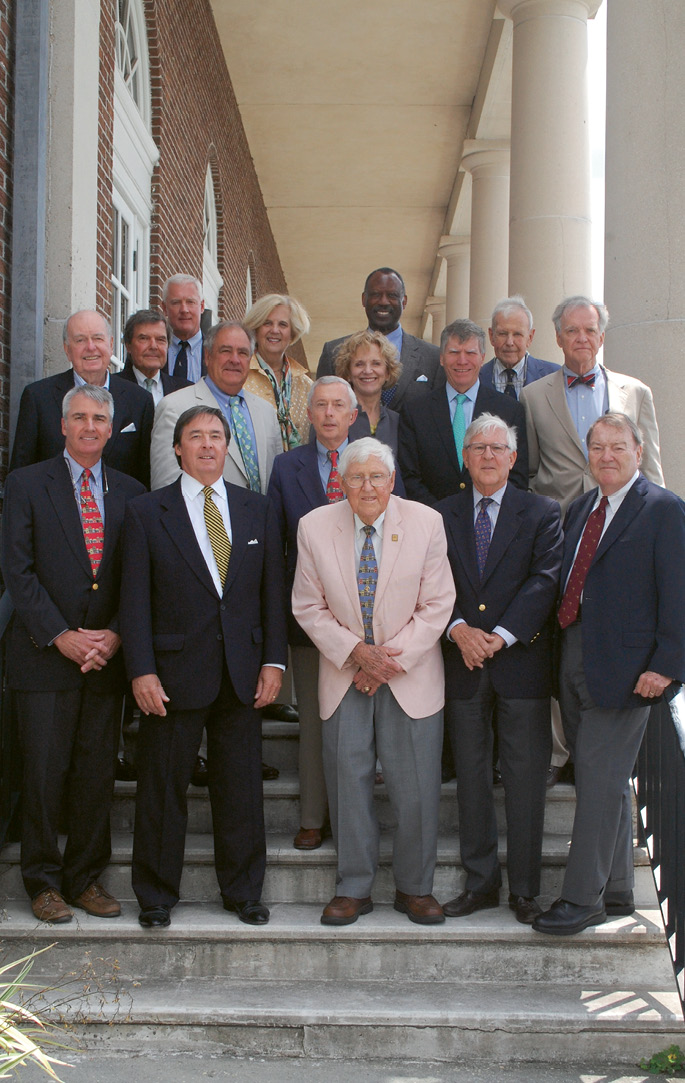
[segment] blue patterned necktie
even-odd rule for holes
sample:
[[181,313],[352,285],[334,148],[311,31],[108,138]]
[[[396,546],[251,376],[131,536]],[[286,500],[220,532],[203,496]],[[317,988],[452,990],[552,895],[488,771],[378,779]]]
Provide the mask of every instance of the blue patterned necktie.
[[173,374],[176,377],[188,379],[188,362],[189,342],[181,339],[179,348],[175,360]]
[[456,404],[452,428],[460,469],[463,469],[463,445],[466,429],[463,405],[467,395],[459,393],[456,398]]
[[491,498],[483,497],[479,502],[479,511],[475,521],[475,537],[477,564],[480,578],[482,578],[488,554],[491,538],[491,521],[487,509],[492,502]]
[[364,525],[364,531],[366,535],[361,554],[358,575],[358,589],[364,628],[364,642],[368,644],[374,644],[372,621],[373,617],[373,610],[378,574],[378,567],[372,540],[372,535],[375,531],[374,526]]
[[240,402],[240,395],[229,396],[229,400],[234,434],[237,441],[247,476],[249,488],[256,492],[261,492],[261,483],[256,453],[250,431],[245,421]]
[[517,401],[517,396],[515,382],[515,373],[513,369],[507,369],[506,374],[506,384],[503,393]]

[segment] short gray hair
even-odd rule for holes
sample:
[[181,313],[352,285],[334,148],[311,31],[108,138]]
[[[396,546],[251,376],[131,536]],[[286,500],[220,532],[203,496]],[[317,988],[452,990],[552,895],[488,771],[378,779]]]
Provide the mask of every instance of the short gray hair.
[[362,465],[374,456],[380,459],[391,475],[395,469],[394,455],[391,448],[372,437],[364,437],[348,444],[341,456],[338,464],[339,474],[343,479],[352,464],[357,463]]
[[75,311],[68,316],[64,322],[62,336],[65,347],[69,340],[69,325],[71,320],[76,316],[86,313],[90,313],[98,316],[102,319],[105,326],[108,337],[112,339],[112,329],[109,320],[101,313],[94,310],[85,309]]
[[482,328],[477,324],[472,321],[465,319],[458,319],[447,325],[442,331],[440,341],[440,353],[444,352],[446,346],[450,338],[455,337],[462,343],[467,341],[474,336],[478,341],[481,353],[485,354],[485,334]]
[[515,312],[522,312],[527,317],[529,326],[529,332],[533,330],[534,323],[532,313],[525,303],[524,298],[520,295],[513,295],[499,301],[493,310],[491,318],[491,328],[494,332],[496,319],[500,315],[505,316],[510,315]]
[[319,387],[335,384],[339,384],[343,386],[348,395],[350,406],[350,411],[357,409],[358,403],[354,390],[348,382],[340,377],[333,375],[326,375],[316,380],[309,389],[307,396],[307,406],[311,408],[314,395]]
[[586,446],[589,447],[596,426],[600,424],[605,424],[616,429],[629,429],[636,447],[643,447],[643,439],[642,434],[639,428],[632,418],[625,414],[617,411],[609,411],[596,419],[592,424],[588,430],[586,438]]
[[491,413],[483,413],[471,422],[464,435],[464,449],[476,438],[495,428],[504,430],[506,434],[506,442],[509,450],[513,452],[517,450],[517,433],[515,428],[509,425],[500,417]]
[[114,401],[110,392],[103,387],[89,384],[84,384],[75,386],[68,391],[63,398],[62,407],[62,416],[65,420],[68,415],[70,405],[72,401],[77,395],[81,395],[102,406],[106,406],[109,414],[110,424],[113,420],[114,414]]
[[242,331],[248,339],[250,348],[251,355],[255,351],[255,340],[253,332],[247,328],[240,321],[234,320],[225,320],[214,323],[204,335],[203,341],[205,354],[212,351],[216,337],[220,331],[232,328],[236,328]]
[[561,333],[561,321],[566,311],[571,308],[582,307],[593,308],[597,311],[599,330],[602,334],[608,325],[609,317],[608,309],[601,302],[595,301],[584,295],[573,295],[562,300],[552,315],[552,320],[557,333]]
[[166,302],[170,285],[185,285],[193,284],[197,290],[201,302],[203,298],[203,289],[202,284],[199,279],[191,275],[181,273],[177,273],[169,277],[164,283],[162,289],[162,296],[163,302]]

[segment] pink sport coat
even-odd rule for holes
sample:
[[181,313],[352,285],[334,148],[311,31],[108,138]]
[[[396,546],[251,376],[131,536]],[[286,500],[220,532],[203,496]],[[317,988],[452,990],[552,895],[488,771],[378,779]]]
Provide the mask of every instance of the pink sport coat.
[[[395,656],[404,670],[388,683],[401,708],[413,719],[433,715],[444,706],[444,672],[439,640],[450,618],[455,599],[455,591],[449,563],[442,516],[425,505],[391,495],[384,520],[382,553],[374,605],[373,625],[375,644],[401,649],[402,654]],[[319,687],[320,715],[328,719],[344,697],[358,667],[347,659],[364,635],[357,585],[353,511],[347,501],[342,502],[313,510],[301,519],[298,531],[298,559],[292,595],[293,615],[320,651]]]

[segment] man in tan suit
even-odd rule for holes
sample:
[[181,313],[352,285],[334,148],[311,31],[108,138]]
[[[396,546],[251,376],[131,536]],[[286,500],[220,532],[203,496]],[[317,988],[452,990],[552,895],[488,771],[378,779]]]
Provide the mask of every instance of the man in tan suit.
[[196,383],[163,398],[156,409],[151,446],[151,489],[157,489],[174,481],[181,475],[172,444],[176,422],[184,411],[195,406],[207,406],[221,409],[229,424],[231,435],[223,476],[229,482],[265,494],[275,456],[282,451],[280,431],[274,408],[256,395],[243,390],[254,346],[252,335],[238,322],[224,321],[214,325],[207,333],[204,340],[207,374]]
[[339,460],[339,473],[347,500],[314,510],[301,519],[298,531],[298,560],[293,590],[293,615],[320,651],[319,700],[323,729],[323,758],[332,829],[338,855],[336,894],[322,912],[322,924],[347,925],[372,909],[371,891],[379,857],[379,826],[372,806],[376,756],[380,757],[397,826],[394,839],[393,866],[396,887],[395,908],[417,923],[428,924],[444,921],[443,911],[431,894],[436,859],[444,694],[444,673],[439,641],[450,616],[455,597],[441,517],[432,509],[391,495],[395,476],[391,449],[370,437],[349,444]]
[[664,481],[661,467],[658,429],[651,389],[635,378],[608,370],[597,363],[596,356],[603,344],[608,315],[607,307],[584,296],[573,296],[561,301],[552,317],[556,331],[557,342],[564,355],[564,364],[560,370],[523,388],[520,399],[526,410],[530,483],[533,491],[559,501],[563,514],[572,500],[596,486],[589,469],[585,439],[590,425],[609,410],[626,414],[639,426],[644,440],[642,470],[648,479],[663,487]]

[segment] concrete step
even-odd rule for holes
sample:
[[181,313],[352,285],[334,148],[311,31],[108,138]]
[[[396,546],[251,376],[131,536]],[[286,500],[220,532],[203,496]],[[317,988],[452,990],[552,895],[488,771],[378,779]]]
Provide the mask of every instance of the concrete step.
[[[264,809],[267,832],[295,834],[300,825],[299,806],[299,784],[296,770],[283,770],[278,780],[264,783]],[[557,785],[548,791],[545,821],[545,831],[556,834],[566,833],[570,837],[575,806],[575,788],[569,785]],[[112,827],[114,831],[133,831],[136,784],[117,782],[112,810]],[[211,832],[211,813],[206,789],[190,786],[188,790],[188,831],[199,834]],[[440,832],[456,832],[458,823],[455,780],[441,786],[440,815]],[[385,830],[393,827],[394,823],[385,786],[376,787],[375,803],[380,823]],[[504,792],[502,787],[495,787],[495,800],[500,831],[505,830]]]
[[262,757],[265,762],[283,771],[297,772],[298,763],[299,739],[299,724],[278,722],[266,720],[262,722],[262,734],[263,738],[262,751]]
[[[437,1061],[463,1065],[567,1064],[635,1065],[647,1050],[682,1041],[682,1022],[675,993],[643,984],[610,986],[601,983],[590,989],[579,983],[552,984],[508,981],[491,988],[466,980],[394,983],[384,980],[334,982],[233,979],[219,977],[199,982],[158,980],[137,982],[118,980],[53,1012],[53,1018],[76,1024],[81,1049],[97,1049],[105,1037],[108,1055],[153,1056],[161,1050],[205,1056],[275,1057],[305,1060],[352,1061],[397,1058],[404,1062]],[[336,1072],[321,1065],[319,1080]],[[416,1064],[411,1078],[427,1078]]]
[[[267,870],[263,894],[267,902],[307,903],[325,904],[335,892],[336,853],[331,839],[326,840],[319,850],[308,852],[297,851],[292,846],[292,836],[269,834],[267,841]],[[188,903],[216,900],[217,884],[213,862],[213,841],[209,835],[187,835],[181,897]],[[433,893],[442,901],[452,898],[464,888],[464,875],[460,860],[458,836],[440,838]],[[112,861],[102,878],[103,885],[120,900],[134,900],[131,884],[131,834],[118,833],[113,836]],[[560,892],[569,839],[563,835],[548,835],[544,838],[541,894],[555,898]],[[5,847],[0,858],[0,899],[24,899],[24,893],[19,866],[19,845]],[[381,859],[374,887],[374,896],[378,902],[393,902],[395,890],[391,867],[392,841],[388,834],[381,837]],[[646,849],[635,847],[636,897],[639,904],[650,904],[653,897],[652,879]],[[506,839],[500,837],[499,855],[503,868],[503,900],[508,890],[506,867]]]
[[481,982],[484,1009],[498,985],[512,980],[557,985],[582,984],[588,992],[649,986],[655,993],[674,991],[672,967],[665,948],[659,909],[643,909],[630,917],[614,919],[568,939],[546,936],[516,922],[507,905],[434,926],[418,926],[383,903],[350,927],[321,926],[319,906],[274,904],[268,926],[254,927],[241,923],[235,915],[226,912],[216,903],[181,903],[173,910],[170,928],[144,931],[137,922],[138,906],[126,902],[120,918],[104,920],[78,912],[71,924],[56,926],[36,923],[26,902],[6,902],[0,929],[6,951],[15,957],[37,947],[56,946],[36,958],[31,980],[57,974],[78,976],[90,973],[94,981],[116,973],[122,980],[145,981],[163,976],[169,983],[198,979],[297,982],[383,981],[389,985],[410,982]]

